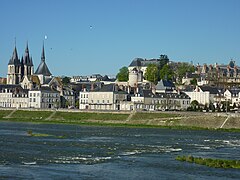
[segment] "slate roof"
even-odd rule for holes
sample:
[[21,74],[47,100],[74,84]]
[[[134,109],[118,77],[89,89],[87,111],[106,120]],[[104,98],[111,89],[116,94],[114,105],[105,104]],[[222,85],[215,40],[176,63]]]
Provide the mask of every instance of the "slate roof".
[[21,62],[22,60],[22,64],[30,66],[33,66],[32,57],[31,58],[29,54],[28,43],[25,50],[25,53],[24,58],[22,58]]
[[28,92],[28,90],[27,89],[23,89],[20,85],[0,85],[0,92],[2,92],[2,90],[7,89],[12,90],[10,91],[14,94],[27,94]]
[[31,90],[33,91],[37,91],[48,92],[52,93],[50,92],[57,93],[57,92],[60,93],[58,91],[46,86],[42,86],[42,87],[34,89]]
[[232,95],[237,96],[239,94],[240,90],[239,88],[235,88],[228,90],[230,91]]
[[18,56],[16,46],[15,46],[11,59],[9,61],[8,65],[21,65],[21,63],[19,59],[18,60]]
[[48,68],[46,63],[45,60],[44,45],[43,47],[41,59],[41,61],[35,73],[36,74],[44,75],[45,76],[51,76],[52,75],[49,69]]
[[122,94],[127,94],[127,92],[120,89],[116,86],[114,85],[116,84],[108,84],[104,85],[100,86],[102,87],[98,87],[91,91],[94,92],[112,92]]
[[137,67],[135,66],[142,67],[146,67],[150,64],[158,64],[160,61],[160,59],[149,59],[149,60],[141,58],[136,58],[130,63],[129,67]]
[[210,94],[219,94],[219,89],[217,87],[207,86],[200,86],[199,88],[204,92],[210,92]]
[[143,90],[142,92],[142,96],[146,98],[164,98],[179,99],[190,99],[190,97],[186,94],[184,92],[176,93],[159,93],[153,94],[151,90]]
[[156,86],[157,91],[158,90],[162,90],[168,88],[172,88],[170,89],[175,88],[175,86],[172,81],[168,80],[161,80],[161,82],[160,80]]

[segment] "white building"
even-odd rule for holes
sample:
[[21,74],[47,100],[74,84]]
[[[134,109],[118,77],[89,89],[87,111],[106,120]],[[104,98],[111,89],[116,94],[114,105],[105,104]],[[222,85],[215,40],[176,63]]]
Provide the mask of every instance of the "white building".
[[89,89],[88,91],[85,87],[79,94],[79,109],[89,109],[89,101],[88,103],[89,95]]
[[109,84],[107,85],[103,85],[102,87],[94,89],[94,90],[89,92],[88,99],[89,109],[98,110],[121,110],[120,102],[122,101],[126,101],[127,99],[127,92],[121,90],[114,84]]
[[29,102],[28,95],[28,90],[22,89],[23,88],[19,85],[0,85],[0,107],[15,108],[27,108],[28,106],[28,100]]
[[51,108],[58,108],[60,104],[60,96],[59,92],[48,87],[42,87],[39,89],[33,90],[29,90],[29,95],[28,93],[29,99],[29,107],[32,108],[40,108],[44,109]]
[[197,86],[195,90],[191,92],[185,91],[186,94],[191,98],[191,102],[195,100],[199,102],[198,103],[203,105],[207,104],[209,105],[211,101],[213,104],[220,95],[220,91],[215,87],[207,86]]
[[235,105],[239,106],[240,104],[240,89],[235,88],[233,89],[227,89],[224,93],[225,101],[229,101],[231,104],[232,106],[235,102]]

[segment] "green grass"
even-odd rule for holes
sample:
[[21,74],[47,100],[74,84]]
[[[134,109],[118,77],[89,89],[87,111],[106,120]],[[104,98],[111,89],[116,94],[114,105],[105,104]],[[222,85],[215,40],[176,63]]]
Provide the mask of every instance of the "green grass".
[[240,169],[240,161],[238,160],[230,160],[218,159],[204,158],[200,157],[186,156],[178,156],[177,155],[176,160],[181,161],[185,161],[191,163],[199,164],[200,165],[204,165],[209,167],[220,168],[233,168]]
[[0,118],[2,118],[8,115],[13,111],[9,110],[0,110]]
[[144,120],[149,119],[147,120],[151,119],[166,118],[171,118],[178,117],[182,116],[178,114],[166,113],[143,113],[139,112],[135,114],[134,114],[132,118],[132,120]]
[[[181,126],[175,123],[181,120],[176,119],[172,120],[168,119],[165,125],[163,126],[151,124],[147,124],[146,122],[141,120],[149,120],[154,119],[179,117],[179,114],[172,114],[164,112],[165,113],[156,113],[138,112],[128,121],[125,120],[129,117],[129,113],[119,113],[103,112],[105,113],[99,112],[100,113],[94,112],[65,112],[57,111],[55,115],[51,119],[45,120],[55,111],[36,111],[18,110],[13,113],[11,117],[7,119],[2,118],[10,114],[14,110],[0,110],[0,120],[5,121],[26,122],[43,123],[73,124],[82,125],[105,126],[131,127],[142,128],[163,128],[181,130],[212,130],[234,132],[240,132],[240,129],[222,129],[206,128],[194,126],[187,125]],[[141,121],[135,121],[139,120]]]
[[81,120],[79,121],[84,120],[126,120],[129,115],[130,114],[125,114],[107,113],[96,113],[78,112],[70,113],[68,112],[56,112],[56,113],[52,118],[52,119],[65,120],[72,120],[70,121]]
[[36,120],[40,119],[44,119],[50,116],[53,112],[51,111],[30,111],[18,110],[12,114],[11,118],[16,119]]

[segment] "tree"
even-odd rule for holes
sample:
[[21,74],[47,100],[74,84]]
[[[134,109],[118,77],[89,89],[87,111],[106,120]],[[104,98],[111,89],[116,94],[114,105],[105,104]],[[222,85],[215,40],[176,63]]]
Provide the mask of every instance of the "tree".
[[194,100],[191,102],[191,106],[194,111],[196,111],[199,107],[199,102],[196,100]]
[[190,80],[190,84],[193,85],[197,85],[197,79],[196,78],[192,78],[194,79]]
[[128,81],[129,77],[129,72],[127,67],[125,66],[120,69],[118,75],[117,73],[117,77],[118,81],[123,82],[124,82]]
[[167,55],[160,55],[159,60],[160,60],[159,65],[159,69],[160,71],[163,67],[165,65],[169,63],[169,59]]
[[79,106],[79,98],[75,103],[75,106],[78,110]]
[[70,83],[70,79],[72,78],[65,76],[66,77],[62,78],[62,82],[64,85],[68,85],[66,84]]
[[165,64],[161,70],[160,71],[160,79],[172,80],[174,73],[173,71],[168,64]]
[[156,64],[149,64],[146,69],[145,75],[145,79],[155,84],[157,84],[157,83],[159,76],[159,72],[158,68]]
[[195,71],[193,70],[195,70],[193,65],[185,62],[183,62],[179,64],[178,65],[176,73],[180,81],[181,81],[184,76],[185,76],[187,72],[191,73]]

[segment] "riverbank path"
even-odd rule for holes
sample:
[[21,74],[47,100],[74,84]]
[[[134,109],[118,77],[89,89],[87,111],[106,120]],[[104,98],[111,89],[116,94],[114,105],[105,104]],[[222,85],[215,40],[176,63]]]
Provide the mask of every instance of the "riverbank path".
[[47,120],[51,120],[51,118],[55,115],[57,111],[56,110],[54,111],[53,112],[50,116],[45,119]]
[[14,109],[14,110],[10,112],[7,116],[3,117],[4,118],[11,118],[11,117],[17,110],[18,109]]

